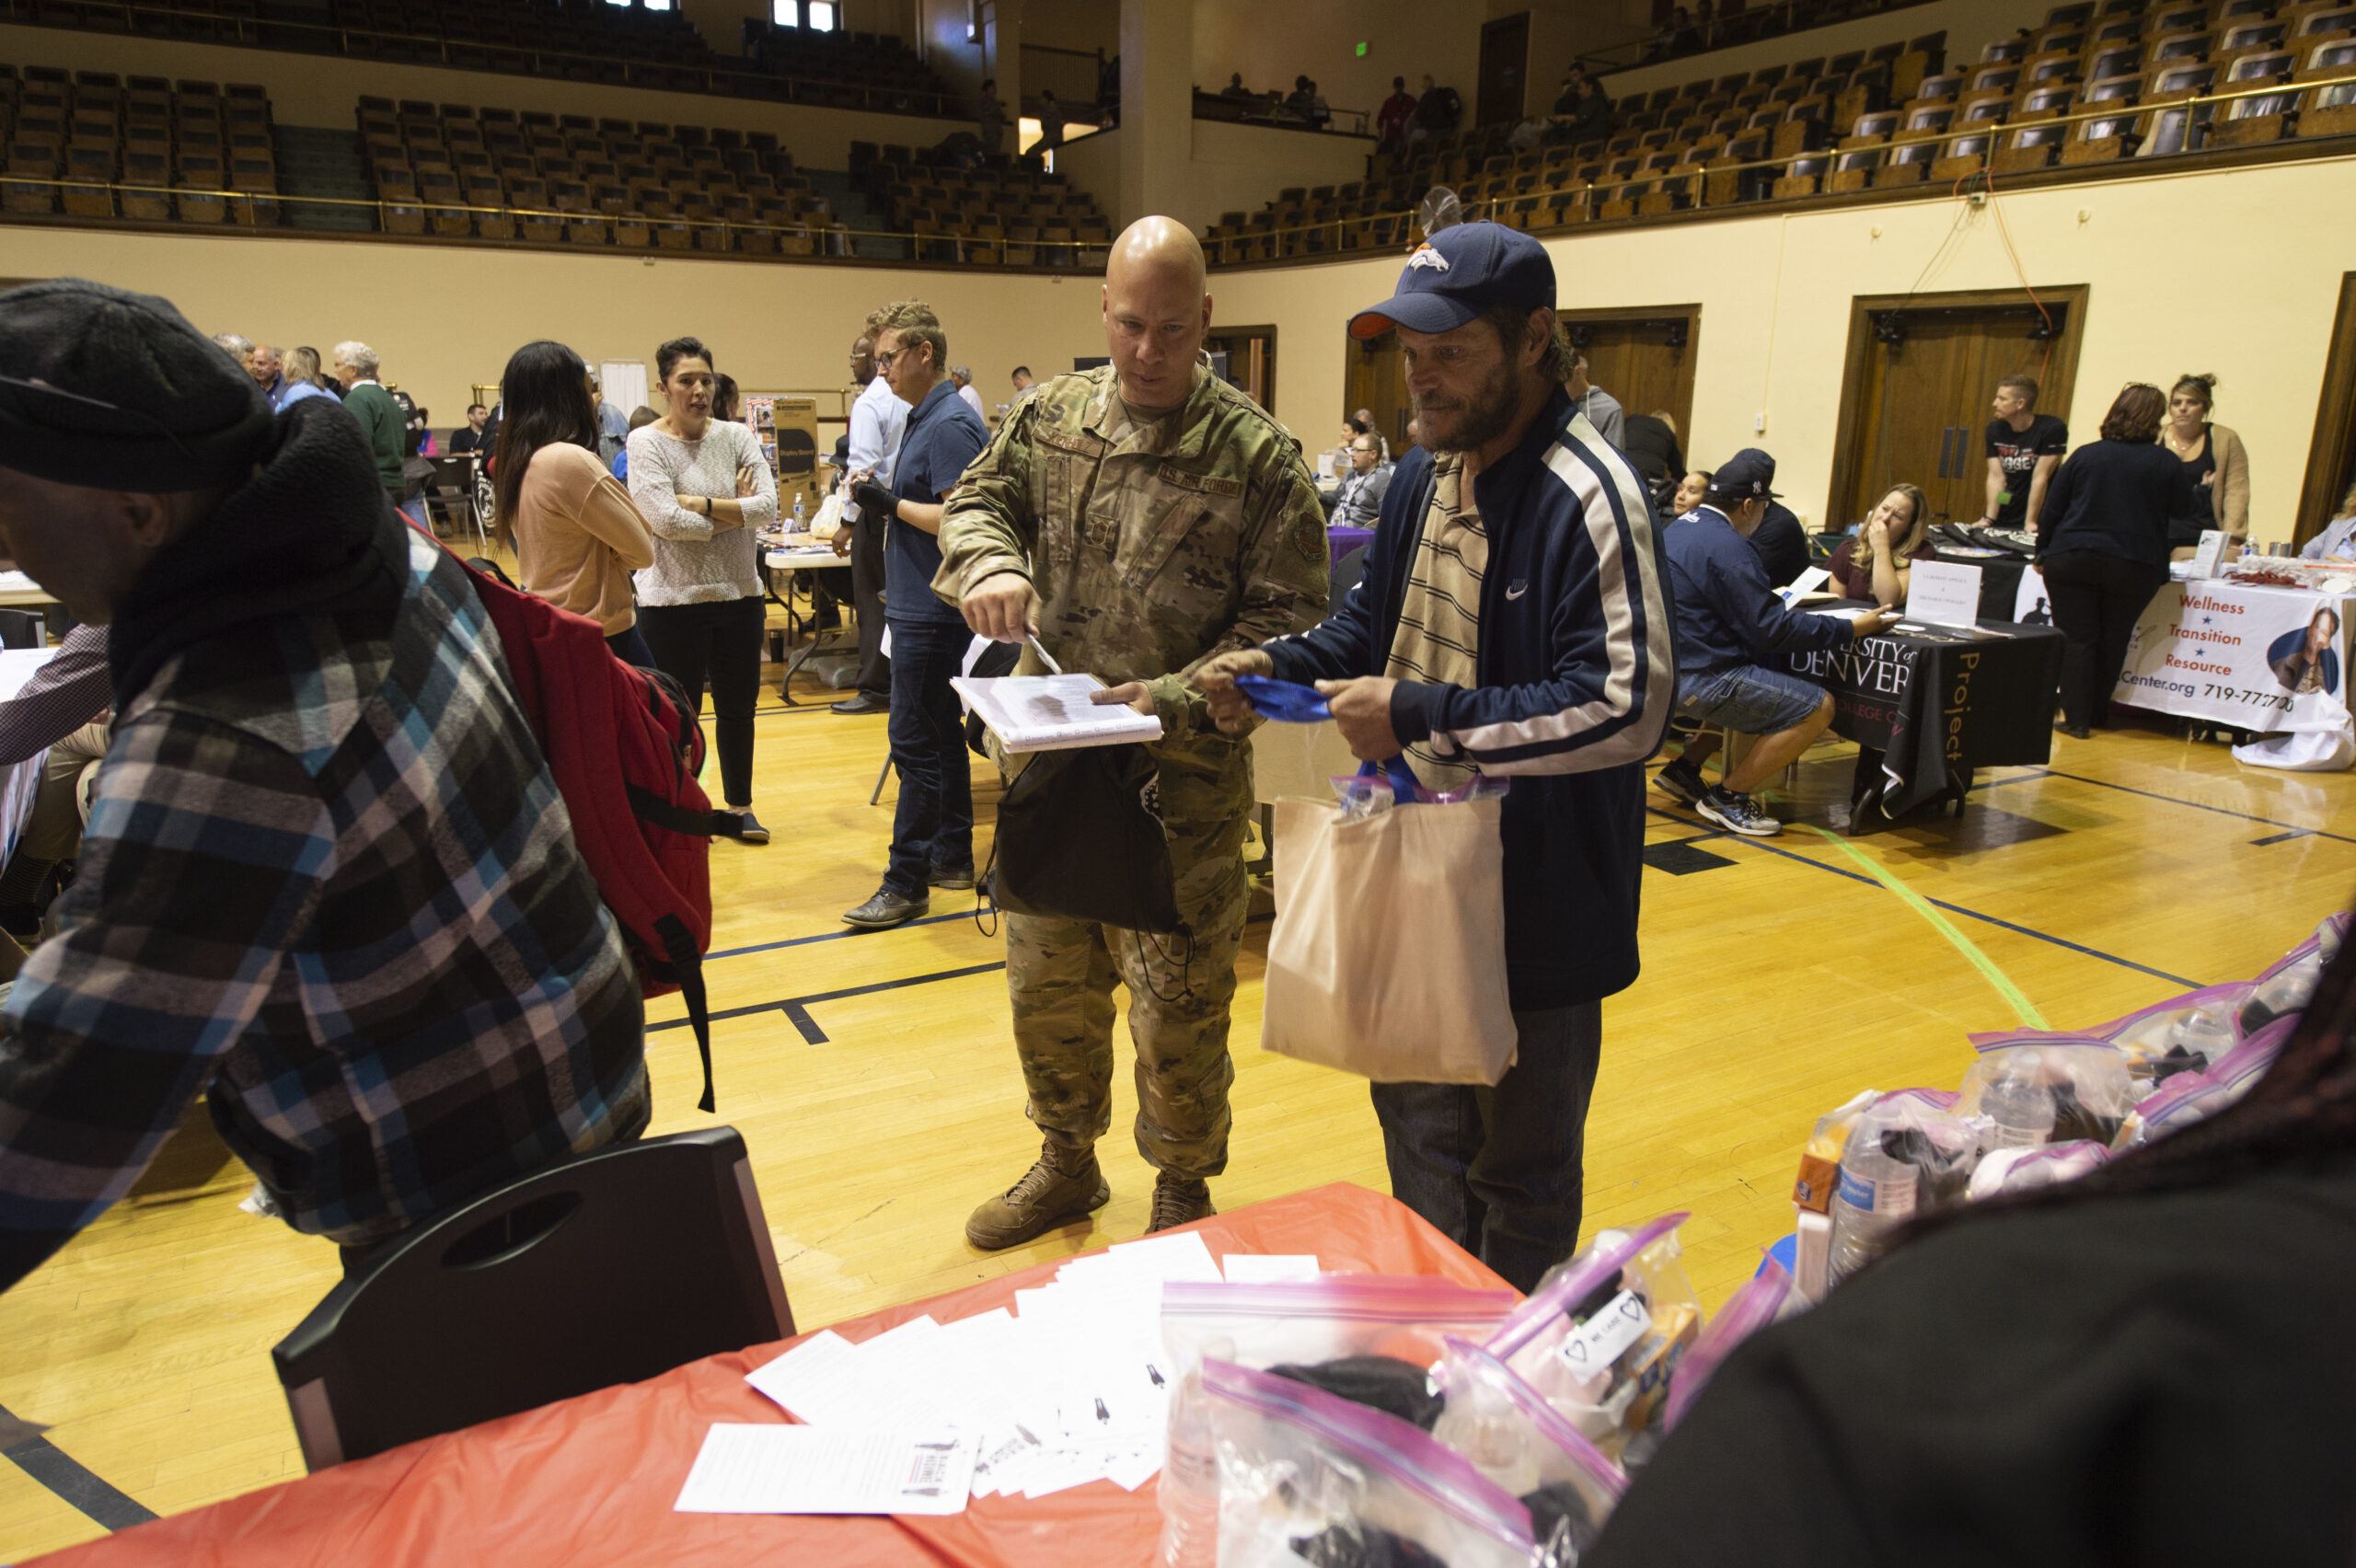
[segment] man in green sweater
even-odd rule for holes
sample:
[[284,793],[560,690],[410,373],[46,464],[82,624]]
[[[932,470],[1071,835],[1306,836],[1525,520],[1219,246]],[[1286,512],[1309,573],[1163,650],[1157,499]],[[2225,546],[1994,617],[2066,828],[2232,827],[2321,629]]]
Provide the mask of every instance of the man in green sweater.
[[356,340],[338,344],[332,351],[334,374],[344,390],[343,408],[357,420],[368,439],[379,479],[397,510],[404,498],[407,486],[403,476],[405,420],[400,407],[378,381],[379,359],[375,350]]

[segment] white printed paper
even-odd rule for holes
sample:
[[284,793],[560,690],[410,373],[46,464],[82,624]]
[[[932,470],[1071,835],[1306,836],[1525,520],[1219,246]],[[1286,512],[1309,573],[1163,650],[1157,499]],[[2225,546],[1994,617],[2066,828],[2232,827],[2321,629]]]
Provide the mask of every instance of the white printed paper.
[[948,1515],[962,1512],[968,1499],[975,1458],[973,1439],[950,1431],[848,1431],[835,1427],[722,1424],[712,1425],[675,1505],[675,1511],[694,1513],[806,1515]]
[[1160,740],[1163,732],[1161,720],[1118,704],[1094,705],[1089,694],[1103,688],[1103,683],[1085,673],[1049,675],[984,678],[953,677],[951,684],[970,709],[999,740],[1005,752],[1021,753]]
[[1776,591],[1787,607],[1796,604],[1799,598],[1822,587],[1831,581],[1831,572],[1826,569],[1812,567],[1805,571],[1788,585]]
[[1907,618],[1927,624],[1976,628],[1982,571],[1980,566],[1933,560],[1916,561],[1910,570],[1906,610]]
[[1623,1290],[1567,1335],[1555,1353],[1564,1364],[1582,1378],[1591,1378],[1604,1370],[1638,1342],[1652,1325],[1644,1300],[1630,1290]]

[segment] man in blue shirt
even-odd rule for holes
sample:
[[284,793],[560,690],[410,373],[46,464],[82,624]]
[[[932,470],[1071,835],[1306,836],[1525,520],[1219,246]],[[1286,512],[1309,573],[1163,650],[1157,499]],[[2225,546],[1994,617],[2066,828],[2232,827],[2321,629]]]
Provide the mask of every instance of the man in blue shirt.
[[1715,471],[1703,503],[1669,526],[1665,538],[1677,615],[1679,656],[1678,712],[1680,718],[1760,738],[1743,760],[1715,785],[1704,785],[1698,766],[1715,746],[1691,746],[1654,781],[1721,827],[1749,836],[1775,836],[1781,824],[1751,797],[1751,791],[1796,760],[1829,725],[1834,710],[1830,693],[1803,678],[1766,665],[1783,652],[1846,647],[1895,623],[1899,613],[1875,610],[1842,618],[1793,612],[1773,591],[1750,538],[1765,518],[1772,500],[1773,459],[1758,449],[1743,449]]
[[972,846],[973,809],[963,718],[951,679],[959,674],[972,635],[960,610],[935,596],[930,586],[942,561],[939,540],[943,500],[989,441],[988,430],[944,376],[946,336],[931,308],[913,300],[895,306],[884,317],[874,345],[877,368],[898,400],[909,407],[890,488],[855,470],[852,497],[863,511],[886,520],[884,607],[892,640],[889,734],[892,761],[900,781],[889,863],[879,893],[843,917],[855,928],[886,929],[929,913],[929,888],[970,889],[975,883]]

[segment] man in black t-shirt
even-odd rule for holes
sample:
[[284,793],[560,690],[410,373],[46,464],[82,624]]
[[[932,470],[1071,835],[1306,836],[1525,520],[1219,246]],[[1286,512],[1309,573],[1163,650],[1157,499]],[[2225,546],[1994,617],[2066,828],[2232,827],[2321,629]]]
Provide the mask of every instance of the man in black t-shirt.
[[1984,521],[2010,529],[2035,532],[2049,482],[2068,447],[2067,425],[2059,418],[2034,412],[2039,388],[2034,378],[2013,375],[2001,380],[1992,406],[1995,417],[1986,432],[1987,482]]

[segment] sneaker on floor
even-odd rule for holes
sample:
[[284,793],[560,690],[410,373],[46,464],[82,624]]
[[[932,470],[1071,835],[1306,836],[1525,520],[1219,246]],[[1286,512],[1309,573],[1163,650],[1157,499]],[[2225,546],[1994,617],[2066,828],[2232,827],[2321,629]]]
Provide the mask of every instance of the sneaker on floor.
[[770,832],[758,822],[749,808],[730,808],[740,823],[735,836],[741,843],[765,845],[770,842]]
[[1013,1187],[982,1204],[970,1216],[965,1228],[966,1239],[979,1251],[993,1251],[1029,1241],[1055,1228],[1081,1219],[1110,1201],[1109,1184],[1102,1173],[1091,1148],[1073,1149],[1045,1139],[1041,1157]]
[[2066,719],[2056,721],[2055,728],[2057,732],[2074,739],[2090,739],[2092,732],[2088,726],[2070,723]]
[[846,913],[842,917],[845,923],[860,929],[889,929],[929,914],[929,896],[907,897],[884,887],[864,904]]
[[855,716],[889,712],[889,703],[863,691],[849,698],[831,704],[828,710],[838,715]]
[[1720,786],[1710,786],[1695,803],[1694,809],[1703,818],[1738,835],[1761,837],[1778,836],[1781,831],[1781,823],[1766,812],[1751,795],[1730,791]]
[[931,868],[929,878],[930,886],[947,891],[971,891],[976,885],[976,878],[974,867],[970,862],[955,867],[937,865]]
[[1682,756],[1661,768],[1653,779],[1655,785],[1689,807],[1696,805],[1708,788],[1698,767]]
[[1210,1199],[1205,1181],[1178,1179],[1165,1172],[1158,1175],[1146,1234],[1149,1235],[1213,1216],[1218,1212]]

